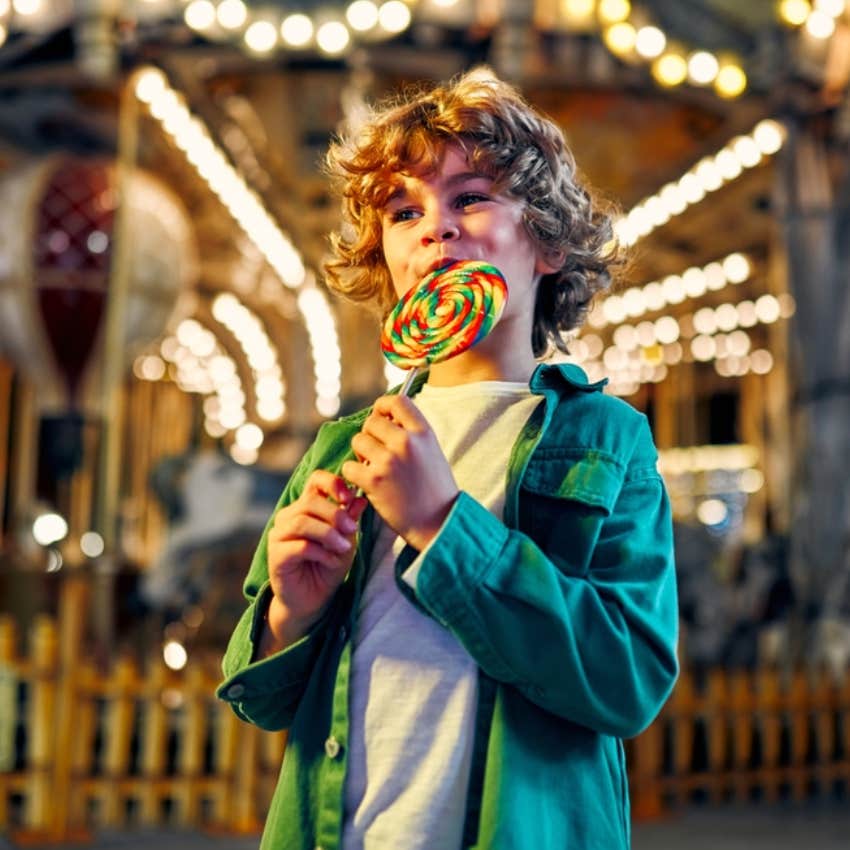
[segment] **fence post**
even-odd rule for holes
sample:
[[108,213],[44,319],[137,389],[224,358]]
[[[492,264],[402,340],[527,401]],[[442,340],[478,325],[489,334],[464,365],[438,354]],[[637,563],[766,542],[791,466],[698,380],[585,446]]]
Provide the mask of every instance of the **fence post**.
[[97,725],[97,717],[95,701],[97,686],[103,675],[92,662],[82,662],[77,669],[77,692],[78,700],[75,733],[71,756],[71,767],[72,783],[70,803],[70,819],[72,823],[88,828],[87,790],[83,781],[92,776],[95,751],[95,737]]
[[662,749],[662,719],[656,719],[649,727],[632,741],[632,776],[631,780],[632,796],[631,807],[633,815],[637,820],[645,820],[657,818],[663,813],[663,807],[660,788],[660,780]]
[[134,686],[137,679],[135,666],[131,659],[124,657],[117,662],[113,671],[108,694],[110,701],[106,711],[105,726],[106,745],[104,760],[104,771],[106,780],[103,798],[103,822],[105,826],[114,827],[122,826],[124,821],[121,809],[121,789],[119,783],[129,772],[130,751],[134,727]]
[[178,754],[177,767],[179,779],[175,796],[178,809],[177,815],[179,823],[184,826],[195,825],[199,820],[199,790],[202,778],[204,751],[204,744],[207,734],[207,679],[204,669],[199,665],[188,669],[184,680],[183,707],[181,722],[180,748]]
[[56,688],[57,633],[55,623],[46,616],[39,616],[32,625],[30,652],[32,661],[31,708],[28,727],[29,751],[27,755],[27,771],[29,775],[29,786],[26,803],[25,828],[27,833],[44,835],[49,830],[51,823],[51,763],[54,753],[54,715]]
[[705,708],[703,721],[707,738],[708,788],[710,799],[714,804],[722,800],[726,789],[725,778],[725,759],[727,746],[729,698],[727,684],[727,673],[723,668],[710,671],[707,681]]
[[738,801],[743,802],[747,800],[751,784],[751,764],[753,752],[754,726],[753,716],[754,712],[754,704],[753,693],[754,687],[752,674],[746,671],[739,671],[733,675],[731,688],[730,701],[732,713],[731,727],[733,746],[733,779],[735,796]]
[[256,800],[259,783],[259,738],[262,730],[253,725],[243,724],[240,730],[240,745],[238,750],[235,776],[234,801],[232,812],[231,826],[238,834],[255,833],[263,826],[256,815]]
[[70,822],[70,811],[72,756],[73,743],[77,732],[77,706],[76,679],[81,655],[82,635],[88,604],[88,589],[82,566],[69,566],[62,582],[59,605],[59,666],[54,720],[56,733],[52,758],[52,797],[50,803],[50,839],[60,841],[70,837],[75,828]]
[[239,736],[242,724],[230,706],[219,700],[215,706],[214,771],[217,780],[213,808],[213,818],[216,825],[228,830],[234,818],[234,797],[237,780],[235,774]]
[[140,823],[144,826],[159,826],[159,807],[167,759],[168,731],[168,712],[162,701],[162,694],[167,681],[167,670],[161,657],[155,657],[149,669],[142,691],[141,761],[142,789],[140,795]]
[[18,677],[14,662],[16,658],[16,644],[17,634],[14,620],[9,615],[0,615],[0,830],[5,830],[9,822],[8,799],[8,790],[2,774],[10,774],[15,768],[15,750],[16,730],[19,712],[17,695]]
[[669,703],[673,726],[672,734],[673,750],[672,760],[673,778],[673,798],[676,804],[688,801],[692,789],[687,780],[692,773],[695,747],[696,721],[700,700],[696,693],[694,677],[690,671],[682,671]]
[[759,773],[766,800],[775,803],[779,796],[781,781],[779,774],[779,762],[782,727],[780,712],[780,673],[775,669],[769,668],[759,672],[757,679],[756,701],[755,710],[758,718],[762,744],[762,759]]

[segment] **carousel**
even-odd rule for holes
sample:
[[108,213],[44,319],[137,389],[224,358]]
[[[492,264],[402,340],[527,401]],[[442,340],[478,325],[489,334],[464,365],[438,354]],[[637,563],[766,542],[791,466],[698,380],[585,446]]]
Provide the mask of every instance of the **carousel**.
[[[590,185],[619,208],[616,235],[630,262],[561,355],[649,416],[675,515],[684,665],[697,670],[824,667],[840,679],[850,662],[850,256],[850,5],[841,0],[690,0],[356,0],[352,4],[239,0],[3,0],[0,12],[0,704],[18,705],[2,674],[24,650],[58,673],[52,696],[30,701],[45,717],[58,706],[81,724],[101,722],[74,702],[78,668],[96,678],[155,663],[162,700],[149,734],[167,737],[170,712],[213,712],[174,682],[194,666],[213,666],[242,607],[240,583],[254,545],[293,467],[323,421],[355,411],[404,377],[382,359],[376,320],[328,291],[320,272],[339,213],[321,169],[333,133],[356,124],[368,106],[406,83],[443,79],[484,64],[560,124]],[[72,786],[88,770],[67,723],[41,752],[44,785],[7,785],[25,802],[0,804],[0,819],[54,837],[93,823],[121,823],[129,793]],[[261,816],[250,798],[236,800],[210,779],[210,791],[168,792],[188,824],[208,817],[250,832]],[[18,776],[4,749],[23,723],[20,705],[0,732],[0,775]],[[232,776],[242,763],[229,738],[215,757]],[[125,770],[119,745],[104,744],[103,772]],[[165,791],[137,804],[153,823]],[[63,787],[57,806],[45,806],[46,788]],[[126,742],[139,732],[125,716]],[[46,766],[55,747],[68,755]],[[166,769],[150,754],[150,773]]]

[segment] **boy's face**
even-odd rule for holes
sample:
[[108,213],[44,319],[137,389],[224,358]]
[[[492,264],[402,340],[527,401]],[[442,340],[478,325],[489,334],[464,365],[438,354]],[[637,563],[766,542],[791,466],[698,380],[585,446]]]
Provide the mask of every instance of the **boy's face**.
[[522,222],[523,205],[520,201],[494,191],[492,178],[473,172],[462,149],[456,145],[449,145],[436,169],[432,172],[395,174],[396,186],[382,213],[382,241],[384,256],[397,294],[400,298],[430,272],[455,260],[481,260],[496,266],[506,279],[509,295],[505,312],[532,311],[537,283],[541,274],[554,270],[542,261]]

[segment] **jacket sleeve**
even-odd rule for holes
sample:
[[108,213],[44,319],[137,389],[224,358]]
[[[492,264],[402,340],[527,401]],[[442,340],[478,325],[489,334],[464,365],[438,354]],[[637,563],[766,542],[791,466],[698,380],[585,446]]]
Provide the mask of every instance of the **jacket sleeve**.
[[268,581],[267,539],[276,511],[297,499],[312,468],[314,449],[310,449],[291,476],[265,529],[254,555],[243,589],[248,605],[232,634],[222,661],[225,679],[217,689],[217,696],[229,702],[240,718],[268,730],[286,729],[291,723],[323,641],[325,618],[299,641],[280,652],[259,661],[253,661],[271,593]]
[[[487,674],[518,689],[526,698],[550,712],[603,733],[626,738],[637,734],[654,719],[670,692],[678,672],[676,649],[678,619],[670,508],[664,485],[655,467],[656,453],[644,419],[635,449],[609,508],[561,498],[553,502],[545,524],[560,526],[567,539],[558,553],[547,553],[528,534],[508,528],[469,495],[461,493],[435,541],[419,559],[415,585],[416,601],[457,637]],[[397,570],[402,571],[415,552],[403,552]],[[584,563],[570,562],[583,548],[589,551]]]

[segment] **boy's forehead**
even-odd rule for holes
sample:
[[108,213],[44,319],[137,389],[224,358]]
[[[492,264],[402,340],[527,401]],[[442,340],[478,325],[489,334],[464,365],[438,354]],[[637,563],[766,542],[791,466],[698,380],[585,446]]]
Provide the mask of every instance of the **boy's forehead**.
[[409,180],[429,180],[442,173],[448,161],[448,169],[460,177],[491,176],[490,171],[479,163],[475,163],[467,151],[458,144],[447,144],[433,156],[421,158],[417,161],[404,164],[398,169],[385,171],[381,176],[381,182],[385,191],[391,195],[397,194]]

